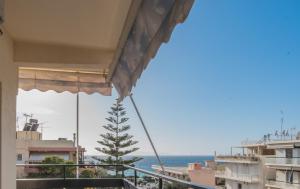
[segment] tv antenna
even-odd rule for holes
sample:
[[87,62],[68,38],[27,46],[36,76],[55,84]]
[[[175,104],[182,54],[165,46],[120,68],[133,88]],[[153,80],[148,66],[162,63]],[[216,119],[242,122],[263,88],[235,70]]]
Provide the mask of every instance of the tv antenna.
[[43,132],[45,128],[52,128],[50,127],[46,127],[43,125],[49,122],[41,122],[43,123],[39,123],[41,129],[41,133],[43,136]]
[[291,140],[293,140],[293,136],[297,137],[295,136],[297,135],[293,133],[296,131],[296,127],[292,127],[291,129],[290,127],[290,132]]
[[280,111],[281,115],[281,131],[280,136],[281,134],[281,141],[283,138],[283,128],[284,118],[284,114],[283,110]]

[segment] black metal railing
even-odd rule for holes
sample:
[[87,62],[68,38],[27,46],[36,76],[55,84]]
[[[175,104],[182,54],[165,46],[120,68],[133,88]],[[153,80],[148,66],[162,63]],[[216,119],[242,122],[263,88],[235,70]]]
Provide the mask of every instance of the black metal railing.
[[158,188],[161,189],[163,188],[163,184],[168,183],[175,183],[181,186],[181,188],[185,188],[202,189],[212,189],[212,187],[205,186],[182,180],[172,177],[157,173],[149,171],[134,167],[126,165],[123,165],[125,169],[132,170],[134,171],[134,185],[137,186],[137,182],[138,176],[137,178],[138,173],[142,173],[149,176],[156,178],[158,181]]
[[[140,188],[145,188],[150,185],[153,188],[161,189],[168,188],[178,188],[185,189],[183,188],[202,189],[213,189],[210,187],[193,183],[157,173],[137,168],[132,166],[124,165],[93,164],[88,165],[84,164],[17,164],[17,188],[20,189],[48,188],[63,187],[107,187]],[[78,179],[76,174],[77,166],[80,172]],[[100,170],[100,174],[95,174],[95,173]]]

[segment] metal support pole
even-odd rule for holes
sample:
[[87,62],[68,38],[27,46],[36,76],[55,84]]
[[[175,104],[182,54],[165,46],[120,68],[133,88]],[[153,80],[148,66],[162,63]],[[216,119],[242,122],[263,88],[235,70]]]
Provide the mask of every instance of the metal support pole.
[[139,118],[144,130],[151,145],[154,152],[159,163],[162,170],[162,173],[165,174],[165,170],[162,162],[160,159],[155,147],[153,143],[149,133],[145,125],[143,120],[137,107],[134,100],[133,99],[132,94],[129,95],[132,103]]
[[64,177],[64,181],[66,178],[66,166],[64,164],[63,169],[64,173],[63,171]]
[[[79,92],[77,93],[76,102],[76,148],[77,146],[76,151],[76,164],[78,165],[79,163]],[[76,178],[79,178],[79,167],[80,166],[76,166]]]
[[163,182],[162,178],[159,178],[159,189],[163,189]]
[[122,178],[126,177],[125,176],[124,170],[125,172],[123,165],[122,167]]
[[118,169],[118,165],[116,165],[115,168],[115,173],[116,175],[114,176],[118,177],[118,171],[119,173]]
[[138,171],[134,170],[134,185],[137,186],[137,172]]

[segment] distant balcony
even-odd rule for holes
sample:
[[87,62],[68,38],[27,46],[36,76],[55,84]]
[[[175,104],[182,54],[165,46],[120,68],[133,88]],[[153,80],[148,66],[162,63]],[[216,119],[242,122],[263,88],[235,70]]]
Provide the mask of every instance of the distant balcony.
[[215,186],[215,189],[226,189],[226,186]]
[[266,184],[266,187],[268,187],[280,189],[300,189],[300,183],[289,183],[280,181],[268,180]]
[[[19,164],[17,167],[17,189],[39,189],[68,188],[104,187],[109,187],[127,189],[147,189],[149,188],[154,189],[173,188],[173,186],[179,187],[183,189],[213,189],[210,187],[196,184],[160,174],[125,165],[105,165],[101,164],[97,165],[86,165],[78,164],[80,165],[68,164]],[[76,177],[77,169],[78,167],[79,178]],[[29,170],[36,170],[34,171],[25,172]]]
[[270,158],[266,158],[266,165],[272,167],[281,167],[285,168],[287,167],[296,168],[300,168],[300,157],[289,158],[281,157],[268,157]]
[[259,158],[255,156],[238,155],[220,155],[215,158],[215,161],[221,163],[242,163],[255,164],[259,163]]
[[231,174],[227,173],[224,171],[216,171],[215,176],[216,177],[226,179],[238,181],[242,182],[251,183],[258,183],[259,181],[259,176],[257,175],[241,174]]

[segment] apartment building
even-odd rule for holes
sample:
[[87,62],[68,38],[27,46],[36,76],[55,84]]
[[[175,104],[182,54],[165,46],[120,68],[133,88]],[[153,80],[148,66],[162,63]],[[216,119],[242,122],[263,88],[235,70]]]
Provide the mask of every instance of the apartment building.
[[273,170],[273,174],[269,175],[268,176],[265,187],[268,189],[299,189],[300,187],[300,140],[291,140],[289,141],[281,141],[270,143],[267,147],[275,150],[275,157],[270,157],[266,159],[266,163],[265,165],[268,169]]
[[216,173],[215,177],[225,179],[225,185],[219,187],[230,189],[300,189],[300,135],[298,134],[296,138],[284,138],[273,140],[264,140],[246,143],[234,148],[240,148],[242,152],[234,155],[232,153],[234,146],[231,150],[231,155],[224,156],[216,156],[216,162],[224,166],[224,169]]
[[[37,164],[42,162],[46,157],[55,156],[59,157],[65,160],[72,161],[76,162],[76,152],[77,148],[76,148],[73,140],[68,140],[65,138],[60,138],[56,140],[42,140],[42,133],[35,131],[16,131],[16,164]],[[31,171],[35,171],[32,169],[27,169],[23,167],[17,167],[17,177],[23,177],[27,175]],[[79,149],[79,161],[82,162],[83,160],[85,149],[81,147]]]
[[264,157],[273,153],[268,150],[264,144],[244,144],[235,148],[241,148],[243,152],[242,154],[231,155],[225,156],[216,156],[216,162],[224,166],[223,170],[217,170],[215,177],[225,179],[225,184],[224,188],[229,189],[260,189],[264,188],[264,178],[267,173],[264,167]]

